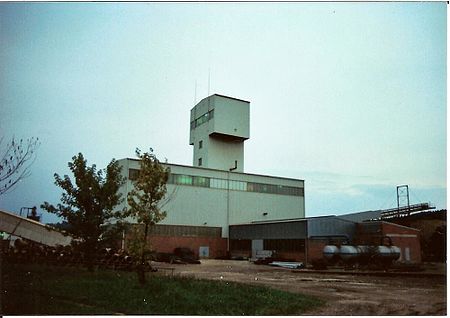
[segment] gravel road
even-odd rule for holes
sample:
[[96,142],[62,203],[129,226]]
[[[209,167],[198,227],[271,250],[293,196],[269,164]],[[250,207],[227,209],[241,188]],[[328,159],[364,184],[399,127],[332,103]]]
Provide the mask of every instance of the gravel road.
[[[247,261],[215,260],[203,260],[201,265],[155,264],[157,266],[174,268],[174,275],[181,275],[214,280],[223,280],[258,285],[263,285],[291,292],[313,295],[325,300],[325,306],[303,314],[308,315],[446,315],[447,311],[446,290],[446,276],[436,277],[427,277],[420,274],[413,276],[385,277],[312,273],[307,271],[297,271],[264,265],[256,265]],[[445,264],[431,265],[433,271],[445,274]],[[162,272],[170,273],[170,271],[162,270]]]

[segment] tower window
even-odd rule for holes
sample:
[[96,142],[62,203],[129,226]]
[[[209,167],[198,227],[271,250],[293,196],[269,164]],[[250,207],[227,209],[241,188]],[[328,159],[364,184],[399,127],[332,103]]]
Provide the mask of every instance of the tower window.
[[198,161],[198,166],[202,166],[202,158],[199,158]]
[[203,141],[201,139],[199,142],[199,149],[202,149],[203,145]]
[[128,179],[133,181],[138,179],[139,174],[139,170],[137,169],[129,169],[129,174]]
[[210,120],[214,117],[214,109],[207,112],[205,113],[193,121],[191,123],[191,130],[197,127]]

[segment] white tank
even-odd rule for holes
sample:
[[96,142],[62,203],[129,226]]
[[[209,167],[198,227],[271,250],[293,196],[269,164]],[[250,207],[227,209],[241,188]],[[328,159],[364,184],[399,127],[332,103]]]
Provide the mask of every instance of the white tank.
[[400,258],[401,252],[400,248],[396,246],[391,246],[391,251],[393,260],[398,260]]
[[333,245],[326,245],[323,250],[323,254],[325,258],[329,260],[339,255],[339,249],[337,246]]
[[369,250],[369,246],[365,245],[360,245],[356,246],[356,248],[358,251],[359,256],[368,255],[370,251]]
[[394,246],[389,246],[391,247],[385,246],[378,246],[376,249],[376,257],[383,259],[397,260],[400,256],[400,250],[398,247]]
[[340,247],[339,254],[342,259],[342,260],[347,261],[352,260],[358,257],[359,253],[357,248],[354,246],[348,245],[344,245]]

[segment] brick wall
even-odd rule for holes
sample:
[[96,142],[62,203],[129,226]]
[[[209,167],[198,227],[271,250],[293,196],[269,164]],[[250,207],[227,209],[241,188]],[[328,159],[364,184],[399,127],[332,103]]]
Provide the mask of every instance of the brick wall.
[[419,234],[420,232],[419,230],[404,226],[392,223],[386,222],[382,222],[381,225],[382,231],[384,234],[388,232],[391,232],[399,234]]
[[[379,222],[378,224],[374,223],[369,227],[365,224],[357,224],[357,230],[352,245],[373,245],[377,246],[381,244],[381,239],[385,236],[391,237],[392,244],[401,249],[401,256],[400,261],[420,263],[421,261],[420,231],[415,229],[406,227],[391,223],[385,222]],[[308,258],[308,264],[315,259],[323,259],[323,247],[328,244],[327,240],[310,239],[307,244]],[[389,242],[387,238],[382,241],[386,244]]]
[[[221,228],[200,226],[172,225],[162,225],[158,224],[149,228],[148,245],[152,251],[163,253],[173,253],[175,248],[188,248],[193,251],[196,257],[199,257],[199,247],[209,247],[209,258],[223,257],[227,255],[227,239],[221,237]],[[142,235],[143,228],[143,224],[133,224],[126,234],[125,245],[125,249],[127,249],[127,245],[130,239],[136,235],[136,230],[141,232],[137,235]]]
[[408,261],[417,263],[421,263],[421,254],[420,235],[420,231],[415,229],[409,228],[391,223],[383,222],[382,225],[382,231],[383,235],[390,237],[392,241],[392,244],[400,248],[401,250],[401,256],[400,261]]
[[[356,225],[356,234],[353,240],[352,245],[372,245],[377,246],[381,244],[381,240],[383,236],[382,230],[380,222],[363,222]],[[370,223],[370,227],[369,224]]]
[[151,235],[149,239],[152,249],[159,252],[168,253],[172,253],[175,248],[179,247],[183,247],[191,249],[198,258],[199,254],[199,248],[202,246],[209,246],[209,258],[213,258],[225,256],[227,253],[227,243],[226,239],[222,238],[214,237],[179,237],[157,236]]
[[[227,255],[227,240],[223,238],[217,237],[204,237],[172,236],[166,236],[150,235],[147,241],[150,247],[153,251],[164,253],[173,253],[174,249],[180,247],[189,248],[195,253],[196,257],[199,257],[199,248],[202,246],[209,246],[209,258],[213,258],[222,257]],[[126,242],[131,238],[127,235]],[[127,243],[125,243],[125,249],[127,249]]]
[[308,259],[308,263],[312,263],[310,262],[317,259],[323,259],[323,249],[326,244],[327,246],[327,240],[323,240],[309,239],[307,244],[307,248],[308,256],[307,254]]

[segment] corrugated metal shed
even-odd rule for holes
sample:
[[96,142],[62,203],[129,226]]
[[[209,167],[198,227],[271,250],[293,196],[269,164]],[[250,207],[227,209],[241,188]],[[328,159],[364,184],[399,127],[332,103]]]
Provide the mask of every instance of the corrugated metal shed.
[[352,240],[356,230],[356,223],[351,221],[345,220],[335,216],[331,216],[327,217],[323,217],[311,218],[307,219],[308,227],[308,238],[315,237],[340,236],[345,236]]
[[306,220],[300,221],[285,222],[263,223],[259,223],[236,225],[232,225],[229,227],[230,233],[230,239],[302,239],[306,239]]
[[325,217],[317,217],[300,220],[295,220],[289,221],[245,224],[230,226],[230,239],[299,239],[325,237],[330,237],[343,236],[352,241],[356,231],[356,224],[357,223],[334,216],[327,216]]
[[380,219],[382,211],[381,210],[378,210],[374,211],[369,211],[353,213],[341,215],[338,216],[339,218],[355,222],[361,222],[369,220]]

